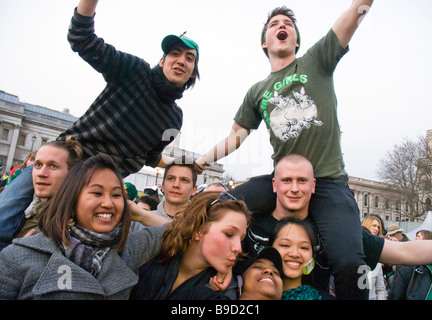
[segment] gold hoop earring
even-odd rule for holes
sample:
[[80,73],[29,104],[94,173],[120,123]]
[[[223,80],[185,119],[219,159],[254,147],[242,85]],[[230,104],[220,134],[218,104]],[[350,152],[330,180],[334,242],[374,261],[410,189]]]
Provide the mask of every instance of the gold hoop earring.
[[73,218],[70,218],[67,225],[69,227],[71,227],[75,225],[75,222]]

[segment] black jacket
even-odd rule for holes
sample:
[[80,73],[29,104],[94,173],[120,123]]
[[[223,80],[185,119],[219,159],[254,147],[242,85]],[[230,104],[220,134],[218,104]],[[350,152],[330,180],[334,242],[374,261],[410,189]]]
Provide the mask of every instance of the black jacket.
[[167,263],[161,264],[158,256],[140,268],[139,280],[137,285],[133,289],[130,296],[130,300],[224,300],[237,298],[237,282],[234,277],[227,290],[220,292],[214,291],[209,285],[210,278],[216,275],[216,270],[212,268],[208,268],[184,282],[172,292],[171,291],[173,285],[177,277],[181,261],[181,257],[177,256]]
[[398,265],[392,283],[389,295],[388,300],[426,300],[431,290],[432,284],[432,272],[431,270],[432,266],[420,265],[422,266],[408,266]]

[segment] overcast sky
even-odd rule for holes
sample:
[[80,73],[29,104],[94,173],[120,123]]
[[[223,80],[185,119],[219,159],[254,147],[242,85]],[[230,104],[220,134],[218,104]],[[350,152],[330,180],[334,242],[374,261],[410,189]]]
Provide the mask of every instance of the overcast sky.
[[[350,4],[351,0],[294,0],[290,1],[224,0],[215,1],[195,0],[144,1],[140,0],[100,0],[96,13],[96,34],[120,50],[140,56],[153,66],[157,64],[162,54],[159,42],[168,34],[180,34],[185,32],[200,45],[200,66],[201,79],[192,90],[188,90],[178,102],[184,113],[184,122],[180,147],[199,153],[204,153],[229,132],[236,112],[250,86],[266,77],[270,71],[270,65],[260,47],[260,33],[268,12],[284,3],[295,11],[302,41],[298,56],[303,55],[307,49],[327,33],[337,18]],[[342,133],[342,146],[348,173],[353,176],[376,180],[377,164],[395,144],[400,144],[404,138],[414,139],[432,129],[432,104],[429,99],[432,91],[432,63],[430,58],[432,50],[432,0],[377,0],[362,23],[350,44],[350,51],[340,62],[335,73],[335,84],[338,101],[338,112]],[[82,115],[105,85],[103,78],[72,51],[66,39],[67,29],[78,0],[0,0],[0,90],[16,95],[21,101],[61,111],[67,107],[74,116]],[[267,132],[263,123],[235,153],[220,162],[236,180],[272,172],[271,149]]]

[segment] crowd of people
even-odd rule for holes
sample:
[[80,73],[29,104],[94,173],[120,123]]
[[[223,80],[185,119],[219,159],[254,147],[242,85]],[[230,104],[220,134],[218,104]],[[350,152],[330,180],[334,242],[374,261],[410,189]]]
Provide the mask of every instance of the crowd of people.
[[[295,154],[283,157],[275,168],[274,189],[278,201],[274,212],[266,217],[250,212],[246,203],[221,190],[213,191],[208,187],[195,195],[198,168],[195,163],[191,164],[184,158],[168,165],[163,178],[164,199],[157,205],[159,198],[147,195],[130,199],[117,164],[109,155],[100,155],[77,161],[69,168],[66,164],[80,153],[80,144],[74,139],[48,143],[37,152],[34,165],[35,196],[43,205],[36,215],[26,219],[26,235],[16,235],[14,242],[0,252],[0,297],[6,299],[107,299],[254,300],[307,300],[338,299],[331,287],[333,278],[326,263],[326,249],[308,213],[310,199],[314,193],[316,181],[312,165],[305,157]],[[432,258],[432,241],[400,241],[396,238],[404,231],[396,225],[390,225],[385,234],[380,218],[370,215],[363,222],[364,229],[363,238],[369,268],[367,284],[370,299],[385,299],[390,291],[389,297],[410,298],[413,294],[412,286],[418,287],[407,273],[427,277],[427,264]],[[382,272],[382,263],[396,267],[391,289],[385,289],[387,281]],[[164,209],[177,203],[179,209],[171,216]],[[415,290],[416,298],[422,289],[427,296],[426,280],[422,280],[423,286]],[[423,230],[418,232],[419,238],[428,239],[431,233]],[[138,204],[150,198],[153,207]],[[69,277],[58,270],[70,270]],[[68,142],[73,149],[63,149]],[[50,169],[54,172],[42,173]]]
[[[429,300],[428,294],[432,284],[432,270],[426,265],[391,265],[378,263],[374,270],[368,273],[369,295],[369,300]],[[362,226],[365,231],[377,236],[385,238],[391,241],[400,242],[406,242],[411,240],[403,233],[404,231],[397,223],[391,224],[386,229],[380,216],[371,214],[366,217],[362,222]],[[414,241],[425,240],[432,240],[432,232],[428,230],[418,230]]]
[[[198,159],[179,158],[171,159],[162,155],[163,150],[180,131],[184,116],[176,101],[199,80],[199,45],[184,35],[167,35],[162,42],[163,56],[154,68],[142,59],[117,50],[95,34],[94,25],[97,0],[80,0],[71,20],[68,36],[72,49],[105,78],[107,86],[86,112],[54,141],[49,142],[36,151],[32,165],[26,164],[0,194],[0,298],[5,299],[255,300],[398,299],[428,299],[431,282],[432,241],[402,241],[399,226],[389,226],[387,230],[371,216],[361,223],[358,207],[349,186],[341,150],[336,97],[333,86],[333,73],[339,61],[348,51],[348,45],[373,0],[354,0],[323,38],[310,48],[303,57],[295,57],[300,45],[300,33],[293,11],[283,6],[270,12],[261,34],[261,45],[270,62],[271,76],[251,87],[235,117],[231,132],[226,138]],[[228,192],[223,185],[212,185],[198,191],[197,177],[211,163],[235,151],[262,120],[267,125],[274,150],[274,173],[252,178],[246,183]],[[149,195],[138,196],[135,186],[123,182],[125,177],[140,170],[143,165],[165,168],[161,188],[163,199]],[[385,266],[393,270],[392,278],[385,270]]]

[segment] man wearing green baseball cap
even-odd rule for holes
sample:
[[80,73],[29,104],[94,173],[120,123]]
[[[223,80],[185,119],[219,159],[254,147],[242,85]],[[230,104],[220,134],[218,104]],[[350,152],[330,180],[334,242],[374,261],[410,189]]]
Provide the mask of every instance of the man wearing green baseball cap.
[[185,36],[186,32],[185,32],[179,36],[173,35],[169,35],[164,38],[161,45],[164,54],[168,54],[173,46],[178,45],[182,45],[186,47],[184,48],[194,49],[196,50],[197,56],[197,60],[199,57],[199,48],[198,44],[191,39]]
[[[173,35],[169,35],[164,38],[161,45],[164,54],[160,61],[159,65],[163,70],[164,75],[173,83],[182,87],[185,81],[191,86],[195,83],[197,76],[199,77],[198,67],[199,53],[199,47],[193,40],[185,36],[185,32],[179,36]],[[179,64],[179,58],[184,60],[185,62]]]
[[[116,160],[123,177],[138,172],[144,165],[154,167],[164,167],[173,160],[168,157],[162,158],[162,151],[180,132],[183,122],[183,113],[176,101],[182,97],[185,90],[191,88],[199,77],[198,65],[199,49],[196,43],[183,35],[179,36],[168,35],[162,42],[163,56],[157,65],[153,68],[142,58],[120,51],[96,35],[94,19],[98,0],[80,0],[71,20],[67,38],[73,51],[77,52],[79,56],[101,74],[106,82],[106,86],[89,108],[72,126],[59,135],[57,140],[64,141],[67,136],[74,136],[82,145],[84,159],[102,153],[110,155]],[[0,194],[0,209],[2,221],[14,221],[10,224],[0,223],[0,234],[6,235],[0,240],[0,250],[2,242],[9,243],[20,227],[15,221],[20,221],[23,212],[33,200],[32,179],[30,174],[26,178],[18,179]]]
[[57,138],[62,139],[68,135],[74,135],[82,145],[86,156],[91,156],[101,153],[109,154],[117,160],[124,176],[138,172],[144,165],[154,167],[163,167],[173,159],[162,159],[162,151],[175,137],[180,132],[183,122],[183,112],[175,102],[182,97],[184,91],[192,87],[199,78],[198,64],[199,48],[195,42],[184,35],[169,35],[164,38],[161,44],[163,56],[155,67],[151,68],[147,62],[136,56],[116,50],[113,46],[106,43],[94,33],[94,20],[98,0],[80,0],[71,22],[68,34],[68,39],[74,52],[78,52],[83,59],[104,76],[107,86],[82,117]]

